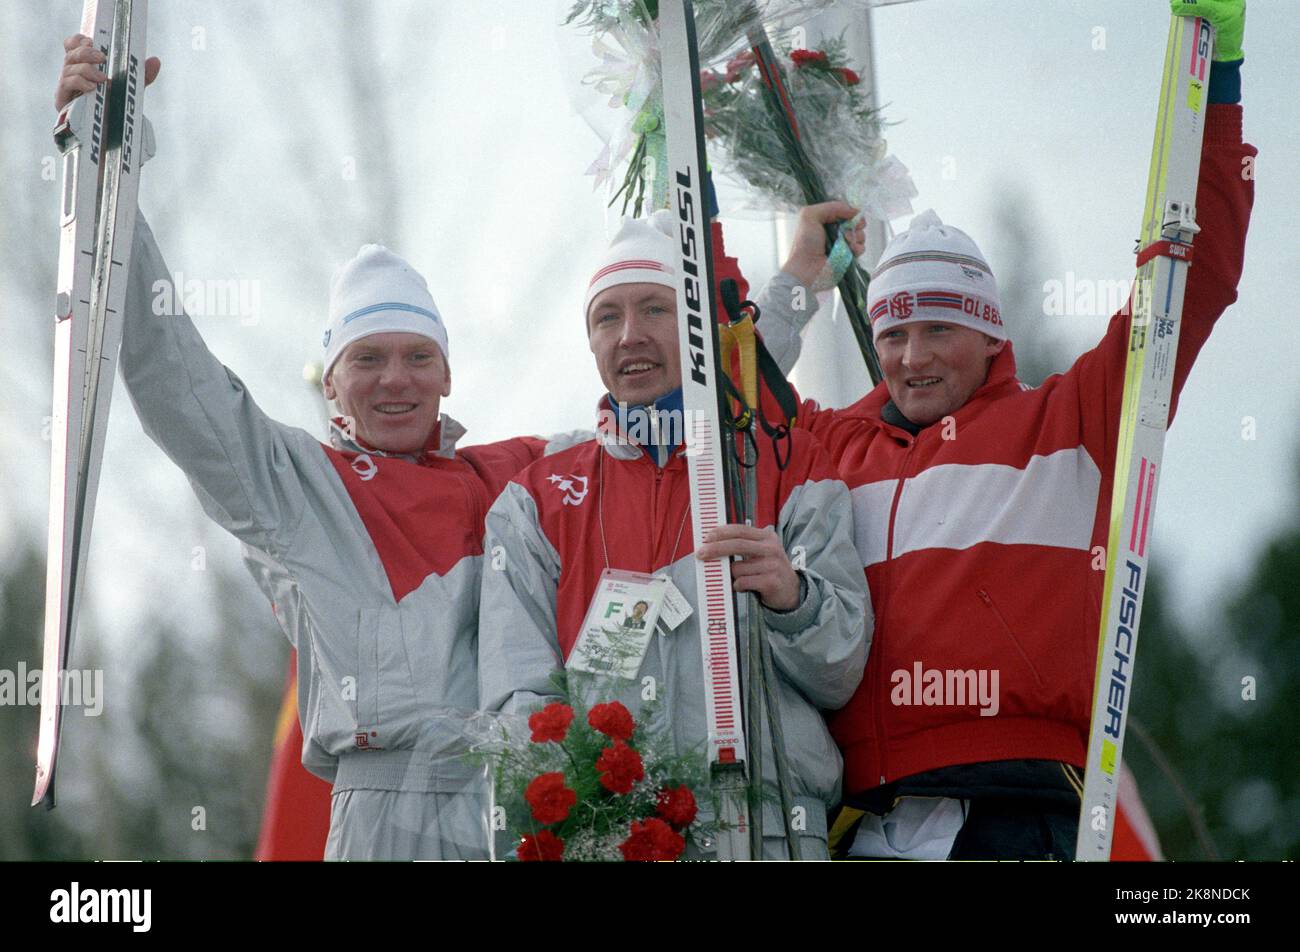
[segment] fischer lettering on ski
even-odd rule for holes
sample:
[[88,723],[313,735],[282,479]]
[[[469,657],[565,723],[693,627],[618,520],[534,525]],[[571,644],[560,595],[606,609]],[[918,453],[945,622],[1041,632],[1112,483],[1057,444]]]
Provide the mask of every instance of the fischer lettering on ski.
[[1148,574],[1148,546],[1167,427],[1186,279],[1196,232],[1195,205],[1204,127],[1202,106],[1213,41],[1213,30],[1206,19],[1174,16],[1170,22],[1146,200],[1143,211],[1117,447],[1090,727],[1076,854],[1078,860],[1109,861],[1118,799],[1118,778],[1132,690],[1144,590]]

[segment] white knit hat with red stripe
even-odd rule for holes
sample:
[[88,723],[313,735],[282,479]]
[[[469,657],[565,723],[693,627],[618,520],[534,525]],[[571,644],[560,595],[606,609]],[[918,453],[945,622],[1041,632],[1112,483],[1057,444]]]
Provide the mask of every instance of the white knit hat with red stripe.
[[871,278],[868,295],[868,312],[875,340],[892,327],[919,321],[940,321],[969,327],[1002,341],[1008,337],[1000,312],[1000,298],[992,270],[973,240],[961,230],[944,224],[931,208],[914,217],[907,230],[890,239]]
[[675,230],[672,212],[666,209],[657,211],[647,219],[625,218],[591,279],[584,303],[584,317],[588,315],[592,301],[604,290],[620,284],[651,283],[676,289],[675,246],[673,238]]

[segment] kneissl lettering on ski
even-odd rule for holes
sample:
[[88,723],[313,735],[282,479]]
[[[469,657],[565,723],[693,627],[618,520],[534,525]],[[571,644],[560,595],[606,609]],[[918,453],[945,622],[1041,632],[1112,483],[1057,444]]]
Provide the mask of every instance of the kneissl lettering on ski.
[[[727,521],[728,509],[722,440],[723,397],[718,388],[718,349],[711,247],[708,224],[699,213],[705,206],[703,187],[705,164],[693,14],[689,0],[661,3],[659,13],[667,152],[673,191],[671,203],[679,220],[681,278],[677,287],[682,365],[691,369],[682,379],[684,405],[691,422],[686,433],[693,529],[696,549],[703,545],[705,533]],[[720,835],[719,858],[749,859],[751,815],[746,793],[746,739],[742,723],[737,656],[735,604],[728,560],[697,561],[695,569],[700,603],[709,762],[724,832]]]
[[42,682],[49,687],[42,695],[33,804],[55,804],[53,781],[62,724],[60,683],[76,629],[118,352],[136,212],[140,166],[151,152],[151,132],[143,120],[146,0],[85,0],[80,30],[106,55],[105,71],[110,78],[97,89],[92,103],[80,95],[61,111],[54,136],[63,158],[63,187],[60,214],[60,245],[55,323],[50,502]]

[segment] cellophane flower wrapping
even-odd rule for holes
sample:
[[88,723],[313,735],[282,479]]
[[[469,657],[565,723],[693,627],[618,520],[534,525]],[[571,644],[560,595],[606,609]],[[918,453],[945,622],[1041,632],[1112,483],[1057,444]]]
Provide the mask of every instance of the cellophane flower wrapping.
[[[904,165],[888,152],[882,115],[873,107],[861,76],[846,60],[842,41],[827,41],[816,51],[774,47],[791,101],[807,168],[795,167],[783,142],[782,119],[772,111],[750,45],[758,29],[776,36],[831,5],[827,0],[799,2],[726,3],[702,0],[695,5],[705,123],[714,168],[743,184],[749,197],[743,207],[769,212],[793,212],[809,202],[802,180],[816,175],[826,196],[846,199],[874,219],[886,221],[910,213],[915,188]],[[582,81],[621,116],[603,129],[605,144],[587,172],[612,193],[610,205],[622,199],[622,212],[637,215],[664,206],[667,199],[666,164],[656,0],[579,0],[571,5],[565,23],[590,33],[597,62]],[[852,0],[861,7],[879,5],[883,0]]]

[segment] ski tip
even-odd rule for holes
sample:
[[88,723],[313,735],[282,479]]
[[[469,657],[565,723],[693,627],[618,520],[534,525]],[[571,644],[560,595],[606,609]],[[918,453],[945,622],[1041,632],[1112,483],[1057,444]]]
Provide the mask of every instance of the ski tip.
[[54,791],[51,782],[52,774],[46,772],[43,767],[38,765],[36,780],[31,806],[36,807],[43,804],[51,811],[55,806]]

